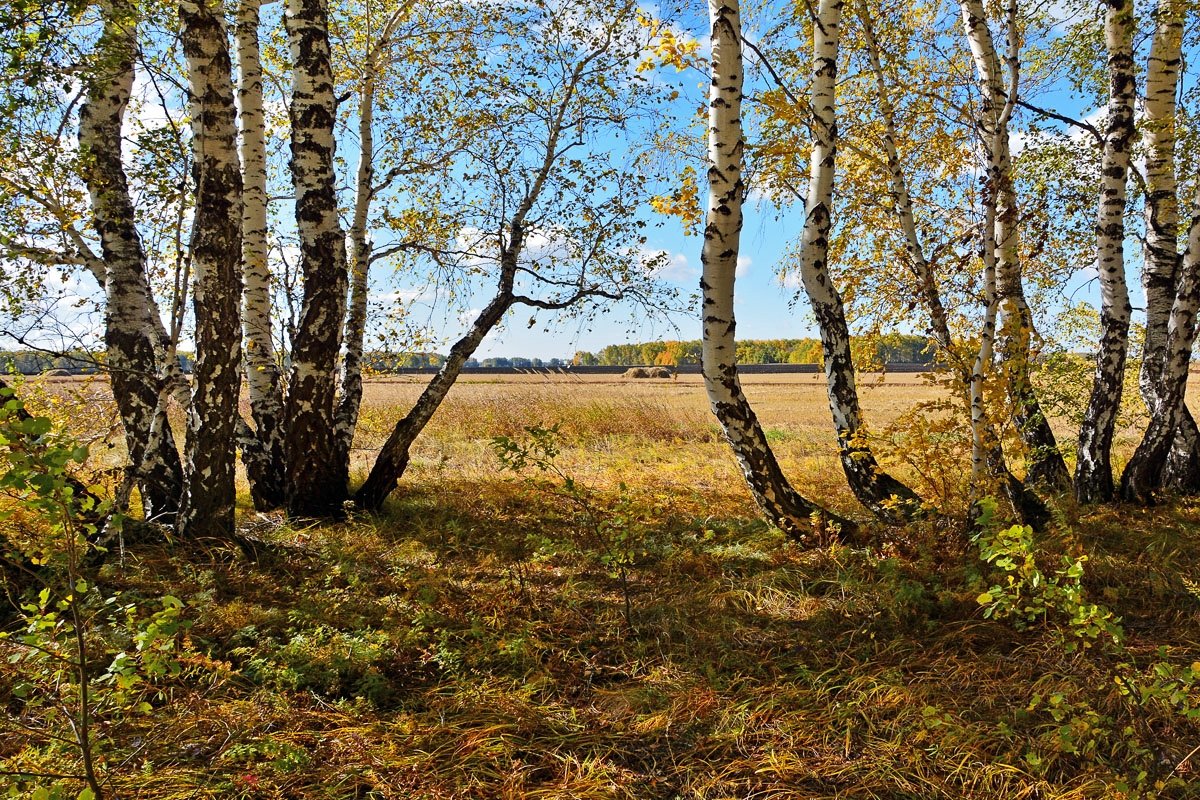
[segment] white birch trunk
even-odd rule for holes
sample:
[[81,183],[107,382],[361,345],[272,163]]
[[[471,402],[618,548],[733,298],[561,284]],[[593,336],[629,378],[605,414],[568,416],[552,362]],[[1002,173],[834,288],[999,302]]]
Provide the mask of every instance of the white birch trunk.
[[105,294],[105,336],[112,389],[121,416],[132,473],[139,486],[146,518],[171,524],[182,491],[183,473],[173,435],[161,403],[159,387],[159,344],[154,333],[163,326],[149,288],[144,254],[122,161],[121,130],[134,79],[134,60],[137,49],[137,13],[132,5],[120,1],[102,4],[104,27],[97,50],[99,60],[97,71],[80,111],[79,137],[94,226],[100,238],[104,269],[102,284]]
[[738,461],[753,496],[772,523],[794,537],[804,537],[829,520],[850,525],[799,495],[784,477],[762,429],[741,388],[737,371],[734,302],[734,285],[743,216],[742,207],[745,188],[742,177],[744,142],[741,120],[743,70],[738,0],[710,0],[709,10],[712,29],[712,76],[709,107],[709,185],[708,208],[702,257],[702,369],[709,401]]
[[372,248],[367,226],[372,194],[374,148],[373,123],[375,80],[373,67],[368,63],[360,92],[360,118],[359,122],[360,156],[357,170],[355,204],[349,233],[350,251],[350,294],[345,324],[342,369],[341,395],[336,418],[336,433],[341,457],[348,462],[363,392],[363,355],[369,291],[369,272]]
[[185,460],[185,491],[178,522],[180,534],[193,538],[211,537],[228,538],[235,536],[235,437],[241,361],[241,277],[242,183],[238,152],[232,67],[222,6],[209,7],[208,0],[183,0],[179,6],[182,47],[187,60],[196,198],[191,244],[196,351]]
[[1116,419],[1122,398],[1131,311],[1123,254],[1128,175],[1134,127],[1135,78],[1132,48],[1135,25],[1132,0],[1109,0],[1106,10],[1105,31],[1110,88],[1101,170],[1102,177],[1097,217],[1097,263],[1101,292],[1101,332],[1092,391],[1079,436],[1074,484],[1077,498],[1085,503],[1111,500],[1114,494],[1111,449]]
[[1182,257],[1177,289],[1167,327],[1164,360],[1154,385],[1154,400],[1150,407],[1150,422],[1141,442],[1127,465],[1122,477],[1121,492],[1124,499],[1144,503],[1153,502],[1155,490],[1159,487],[1165,463],[1175,437],[1184,403],[1192,351],[1195,339],[1197,315],[1200,310],[1200,192],[1194,200],[1196,209],[1190,221],[1187,247]]
[[1030,346],[1034,331],[1032,315],[1025,298],[1019,252],[1019,210],[1013,180],[1008,126],[1018,94],[1019,58],[1016,0],[1008,3],[1009,49],[1003,66],[995,48],[982,0],[960,0],[960,8],[967,38],[976,68],[981,94],[979,128],[987,159],[987,186],[985,204],[995,211],[985,238],[994,255],[996,306],[995,353],[1006,380],[1006,387],[1016,425],[1029,454],[1029,480],[1058,490],[1070,485],[1070,477],[1051,428],[1042,411],[1030,376]]
[[349,456],[357,423],[363,390],[363,359],[365,332],[368,309],[369,277],[372,249],[368,228],[368,217],[375,192],[374,181],[374,117],[380,57],[387,51],[396,26],[402,18],[406,9],[400,9],[390,17],[376,40],[371,42],[363,69],[359,90],[359,161],[356,174],[355,201],[349,234],[350,252],[350,293],[344,333],[344,351],[342,365],[341,397],[336,414],[336,434],[341,457],[349,466]]
[[284,416],[281,376],[276,356],[272,326],[272,276],[269,269],[267,163],[259,34],[261,0],[242,0],[238,8],[235,30],[238,64],[238,103],[240,130],[239,149],[243,180],[242,250],[244,359],[245,375],[254,427],[253,437],[241,441],[254,504],[261,510],[279,506],[284,502],[283,469],[283,428]]
[[[1182,44],[1185,4],[1182,0],[1161,0],[1154,11],[1155,27],[1148,56],[1142,136],[1145,164],[1144,216],[1146,233],[1143,251],[1142,281],[1145,295],[1146,328],[1139,384],[1142,396],[1150,407],[1154,404],[1154,386],[1166,355],[1167,326],[1175,296],[1180,261],[1178,235],[1179,214],[1175,160],[1177,97],[1182,61]],[[1163,487],[1185,493],[1200,491],[1200,461],[1197,426],[1185,403],[1179,410],[1176,437],[1162,475]]]
[[856,387],[856,376],[850,349],[850,337],[843,304],[828,267],[837,135],[836,106],[837,65],[840,42],[842,0],[819,0],[813,26],[812,131],[813,135],[805,222],[801,241],[800,266],[802,283],[817,319],[823,347],[828,400],[833,417],[843,469],[854,495],[872,512],[887,521],[904,521],[920,513],[921,501],[910,489],[880,469],[865,439]]
[[345,236],[338,219],[334,139],[335,105],[327,10],[323,0],[288,0],[285,21],[293,63],[291,170],[296,196],[296,219],[300,242],[300,265],[303,278],[303,306],[291,350],[292,364],[287,395],[285,446],[287,471],[286,506],[290,514],[303,517],[340,516],[348,494],[346,465],[339,456],[335,420],[338,363],[346,305],[347,273]]
[[1175,173],[1176,97],[1180,75],[1184,4],[1181,0],[1162,0],[1155,10],[1156,22],[1147,61],[1145,102],[1141,136],[1145,157],[1144,173],[1146,186],[1143,211],[1146,229],[1143,256],[1142,280],[1146,298],[1146,327],[1142,366],[1138,379],[1146,403],[1153,402],[1154,384],[1165,357],[1167,326],[1174,300],[1179,262],[1177,181]]
[[363,358],[368,307],[370,267],[372,259],[372,246],[368,229],[369,212],[376,192],[375,177],[374,113],[381,60],[386,56],[397,26],[409,11],[407,5],[393,12],[370,46],[363,69],[359,92],[359,161],[356,174],[355,201],[349,234],[350,280],[350,293],[345,325],[342,367],[341,396],[336,417],[336,432],[342,459],[348,464],[363,393]]

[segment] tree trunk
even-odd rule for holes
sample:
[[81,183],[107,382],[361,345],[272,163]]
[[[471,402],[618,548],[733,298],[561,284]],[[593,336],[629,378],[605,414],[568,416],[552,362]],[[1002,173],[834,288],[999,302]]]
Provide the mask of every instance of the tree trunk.
[[338,219],[334,162],[335,97],[331,67],[327,9],[322,0],[288,0],[285,18],[293,62],[291,169],[296,196],[296,217],[300,243],[300,265],[304,283],[301,317],[292,345],[292,363],[286,407],[287,510],[292,515],[304,517],[341,516],[348,489],[346,464],[339,457],[335,419],[338,362],[346,303],[347,284],[345,238]]
[[[1179,265],[1178,239],[1179,209],[1175,163],[1177,93],[1182,63],[1182,41],[1185,4],[1179,0],[1161,0],[1155,10],[1155,26],[1147,62],[1146,93],[1142,123],[1142,144],[1145,155],[1145,189],[1143,211],[1146,231],[1143,252],[1142,282],[1146,301],[1145,334],[1139,388],[1148,407],[1155,407],[1155,386],[1166,357],[1167,327],[1175,297]],[[1196,461],[1194,421],[1185,405],[1177,411],[1182,427],[1161,478],[1175,489],[1195,491],[1195,475],[1187,466]]]
[[1153,388],[1153,402],[1150,406],[1150,422],[1142,440],[1122,475],[1121,492],[1123,499],[1147,504],[1153,501],[1155,491],[1161,484],[1164,465],[1168,458],[1182,416],[1191,355],[1196,331],[1196,316],[1200,308],[1200,193],[1195,200],[1197,207],[1190,222],[1187,247],[1182,258],[1178,286],[1167,326],[1165,357]]
[[1134,135],[1135,78],[1132,45],[1134,27],[1132,0],[1108,0],[1105,27],[1110,83],[1110,93],[1102,163],[1102,179],[1097,224],[1097,262],[1101,291],[1101,332],[1093,387],[1079,436],[1074,490],[1081,503],[1109,501],[1114,495],[1111,449],[1116,419],[1122,398],[1131,311],[1123,254],[1125,233],[1124,220],[1131,143]]
[[1029,453],[1028,481],[1056,491],[1070,486],[1070,477],[1051,428],[1041,408],[1030,375],[1031,340],[1035,334],[1031,312],[1024,295],[1019,249],[1019,210],[1013,180],[1008,125],[1018,94],[1019,50],[1015,0],[1008,4],[1009,47],[1006,61],[1009,77],[1006,85],[981,0],[959,0],[964,26],[979,78],[981,99],[979,127],[987,155],[987,205],[995,211],[990,232],[996,272],[996,332],[994,348],[1003,374],[1017,429]]
[[921,501],[912,490],[881,470],[866,442],[856,388],[856,375],[850,349],[850,335],[841,298],[828,267],[828,262],[837,136],[835,96],[842,4],[841,0],[821,0],[813,27],[813,77],[812,84],[813,138],[805,222],[800,255],[802,282],[819,326],[823,348],[828,400],[835,426],[842,466],[851,488],[859,501],[876,515],[889,522],[903,522],[921,514]]
[[957,372],[971,416],[973,475],[977,485],[987,474],[995,479],[1017,516],[1028,523],[1040,526],[1050,518],[1047,509],[1008,468],[1000,441],[985,412],[982,388],[986,367],[992,360],[991,348],[995,327],[995,273],[993,260],[985,257],[985,263],[991,264],[985,275],[987,301],[982,336],[982,356],[972,364],[956,351],[947,314],[940,293],[932,265],[927,258],[917,228],[911,197],[900,160],[894,108],[887,85],[872,22],[866,0],[858,0],[858,14],[862,22],[868,57],[876,83],[876,97],[884,123],[884,144],[894,209],[904,236],[909,265],[918,283],[930,320],[930,332],[951,369]]
[[702,369],[710,404],[734,452],[753,497],[772,523],[793,537],[803,538],[829,521],[841,525],[843,533],[850,533],[854,525],[797,494],[784,476],[740,384],[737,371],[734,302],[734,285],[743,216],[742,209],[745,187],[742,179],[744,142],[741,119],[743,73],[740,18],[737,0],[716,0],[710,4],[713,61],[709,109],[709,206],[701,257],[703,272],[700,285],[703,295]]
[[454,344],[447,359],[407,416],[398,423],[381,450],[366,481],[355,495],[355,503],[364,509],[379,510],[407,467],[411,446],[449,392],[465,364],[485,337],[502,319],[509,308],[518,303],[550,309],[564,308],[590,292],[585,292],[564,303],[543,303],[514,293],[518,265],[524,249],[527,219],[537,203],[556,165],[573,144],[560,148],[563,132],[575,132],[567,119],[568,112],[577,106],[577,91],[591,61],[608,47],[610,41],[577,62],[556,101],[556,109],[548,120],[544,156],[515,209],[500,230],[499,272],[495,294],[490,302],[476,318],[467,334]]
[[1179,407],[1179,417],[1174,439],[1163,470],[1162,489],[1181,495],[1191,495],[1200,494],[1200,432],[1185,402]]
[[363,509],[379,510],[407,468],[411,446],[432,417],[458,378],[465,363],[472,355],[484,338],[501,320],[513,303],[510,280],[475,319],[469,331],[453,345],[447,358],[405,418],[398,423],[383,446],[367,479],[355,495],[355,503]]
[[241,135],[239,144],[243,181],[242,249],[244,356],[245,374],[254,429],[252,437],[240,437],[253,500],[256,508],[264,510],[281,506],[285,500],[284,483],[283,403],[280,369],[277,362],[272,327],[271,275],[268,263],[268,209],[265,130],[262,77],[259,42],[259,12],[262,0],[242,0],[237,12],[236,35],[239,73],[238,98]]
[[100,238],[105,270],[105,335],[112,392],[120,413],[130,462],[140,490],[146,518],[169,524],[178,508],[184,476],[172,432],[161,407],[158,376],[159,366],[153,335],[156,313],[148,282],[144,252],[137,227],[121,153],[121,130],[134,79],[134,60],[137,48],[137,18],[135,9],[122,1],[103,5],[104,28],[98,48],[97,72],[80,110],[79,141],[84,156],[84,176],[90,194],[93,222]]
[[186,483],[177,529],[185,536],[229,538],[235,533],[235,427],[240,386],[241,328],[238,324],[241,296],[242,179],[237,156],[235,105],[231,62],[222,8],[211,9],[205,0],[180,2],[181,40],[188,67],[190,115],[193,134],[193,171],[196,188],[195,209],[190,248],[192,266],[196,353],[186,449]]
[[368,303],[371,244],[367,228],[370,205],[373,197],[374,163],[374,144],[373,127],[375,92],[375,51],[373,48],[366,64],[360,94],[359,125],[360,156],[357,170],[355,206],[349,234],[350,244],[350,294],[344,334],[345,348],[342,366],[342,393],[336,416],[336,434],[340,459],[349,467],[349,458],[363,393],[362,367]]

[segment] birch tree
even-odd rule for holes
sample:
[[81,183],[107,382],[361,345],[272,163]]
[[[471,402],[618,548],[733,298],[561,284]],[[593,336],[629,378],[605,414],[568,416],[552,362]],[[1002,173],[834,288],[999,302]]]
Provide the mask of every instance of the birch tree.
[[1144,503],[1153,502],[1155,490],[1160,486],[1165,462],[1173,443],[1182,413],[1196,331],[1197,315],[1200,311],[1200,194],[1193,201],[1193,210],[1188,229],[1187,244],[1181,259],[1177,285],[1167,326],[1163,362],[1154,382],[1149,425],[1122,475],[1121,492],[1124,499]]
[[810,171],[799,257],[802,283],[817,320],[823,347],[828,399],[835,426],[842,466],[854,494],[869,510],[886,520],[901,521],[921,513],[920,500],[909,488],[881,470],[865,441],[857,392],[855,370],[850,350],[850,335],[842,300],[828,267],[837,141],[836,89],[842,10],[842,0],[823,0],[818,3],[813,24],[813,65],[811,86],[812,146],[809,156]]
[[[472,48],[469,31],[475,16],[453,5],[432,11],[410,0],[367,5],[345,21],[341,43],[347,73],[345,94],[355,96],[357,117],[346,120],[358,143],[348,235],[349,290],[336,426],[341,457],[348,462],[363,395],[363,364],[368,322],[372,266],[431,243],[434,238],[406,228],[409,221],[437,217],[437,193],[419,200],[408,197],[406,180],[443,170],[452,161],[461,140],[471,129],[454,106],[461,99],[454,76],[427,68],[449,50],[466,59]],[[430,83],[431,71],[443,79]],[[382,248],[376,249],[376,238],[382,238]],[[376,127],[384,132],[379,142]]]
[[238,116],[240,128],[239,151],[242,168],[243,190],[242,247],[241,265],[243,283],[242,320],[245,342],[244,357],[246,381],[254,430],[243,436],[241,442],[256,506],[265,509],[281,506],[285,499],[284,472],[285,465],[282,378],[275,348],[272,301],[273,283],[269,265],[266,123],[264,112],[263,74],[259,38],[261,0],[241,0],[237,10],[235,31],[238,65]]
[[848,534],[855,525],[801,496],[787,480],[742,389],[737,372],[734,291],[746,188],[743,178],[745,142],[742,127],[741,108],[744,77],[740,12],[738,0],[709,0],[712,56],[708,111],[708,206],[702,252],[702,370],[708,398],[757,504],[772,523],[793,537],[802,537],[832,521]]
[[103,29],[97,48],[96,77],[89,84],[79,117],[79,138],[85,180],[91,200],[91,217],[100,241],[100,259],[92,258],[87,243],[77,236],[72,241],[105,293],[105,337],[113,394],[121,413],[131,470],[136,474],[146,517],[169,523],[178,506],[183,486],[183,471],[160,393],[161,323],[146,272],[146,261],[122,157],[121,130],[134,79],[134,61],[137,50],[137,10],[133,5],[118,1],[101,5]]
[[901,233],[906,264],[916,282],[915,293],[925,305],[930,335],[936,344],[942,360],[956,374],[970,418],[972,441],[972,476],[976,494],[981,493],[994,486],[1005,496],[1017,516],[1032,524],[1042,524],[1049,516],[1042,502],[1009,470],[1000,439],[985,407],[983,387],[988,367],[991,363],[996,311],[994,263],[988,253],[984,253],[984,307],[981,321],[980,342],[975,358],[969,358],[954,335],[935,269],[918,226],[917,213],[899,147],[901,137],[897,125],[894,95],[883,66],[883,54],[867,2],[859,0],[856,11],[861,24],[865,52],[874,84],[874,96],[882,126],[883,167],[888,180],[894,217]]
[[1030,374],[1030,345],[1035,333],[1031,312],[1025,296],[1020,257],[1020,213],[1013,178],[1009,126],[1020,89],[1020,30],[1015,0],[1010,0],[1005,9],[1008,46],[1003,63],[996,48],[982,0],[960,0],[959,4],[965,33],[975,66],[979,86],[978,133],[984,157],[986,185],[985,203],[986,219],[982,231],[985,253],[985,270],[995,269],[995,350],[1004,378],[1016,426],[1028,450],[1030,480],[1056,489],[1068,486],[1070,479],[1054,435],[1041,408]]
[[1124,257],[1126,194],[1134,127],[1135,74],[1133,56],[1133,36],[1135,27],[1132,0],[1109,0],[1106,5],[1104,25],[1110,87],[1106,127],[1103,140],[1102,181],[1096,228],[1097,269],[1101,288],[1101,334],[1092,391],[1079,436],[1074,484],[1077,498],[1082,502],[1106,501],[1112,498],[1114,491],[1111,451],[1116,419],[1122,396],[1130,319],[1132,311],[1126,282]]
[[[1185,3],[1175,0],[1163,0],[1156,4],[1153,15],[1153,29],[1146,67],[1144,114],[1141,123],[1141,144],[1145,153],[1143,215],[1145,234],[1143,253],[1142,285],[1145,293],[1145,336],[1139,384],[1143,398],[1150,409],[1160,406],[1155,394],[1157,381],[1167,357],[1168,327],[1180,272],[1178,186],[1176,177],[1177,99],[1181,69]],[[1175,490],[1192,491],[1200,490],[1200,465],[1197,460],[1200,438],[1192,415],[1185,405],[1176,413],[1177,427],[1175,441],[1162,471],[1156,478]]]
[[467,176],[447,212],[459,225],[454,243],[430,248],[436,263],[460,280],[474,282],[485,275],[492,283],[481,305],[414,406],[394,427],[354,500],[363,508],[379,508],[408,467],[411,447],[485,337],[516,309],[528,310],[535,325],[537,312],[585,313],[599,302],[636,301],[651,311],[659,304],[654,276],[644,266],[641,208],[648,198],[646,177],[633,172],[643,126],[660,122],[652,113],[663,90],[632,73],[631,67],[648,42],[628,2],[604,7],[570,0],[563,2],[531,2],[508,6],[498,27],[482,40],[491,53],[476,69],[475,112],[478,127],[457,157],[454,171]]
[[292,62],[291,133],[291,173],[295,192],[296,224],[300,241],[300,269],[303,276],[303,304],[297,331],[291,342],[291,367],[286,402],[286,505],[289,513],[302,517],[339,515],[348,492],[346,464],[339,454],[335,420],[337,369],[346,306],[347,268],[344,232],[338,218],[335,166],[335,102],[327,9],[322,0],[287,0],[285,20]]
[[185,452],[185,487],[178,527],[187,537],[230,537],[235,530],[235,441],[241,362],[241,327],[230,322],[239,319],[241,297],[240,262],[242,254],[242,176],[237,154],[233,76],[223,9],[209,7],[206,0],[182,0],[179,6],[183,50],[188,62],[189,102],[193,137],[196,207],[190,246],[193,280],[196,355]]

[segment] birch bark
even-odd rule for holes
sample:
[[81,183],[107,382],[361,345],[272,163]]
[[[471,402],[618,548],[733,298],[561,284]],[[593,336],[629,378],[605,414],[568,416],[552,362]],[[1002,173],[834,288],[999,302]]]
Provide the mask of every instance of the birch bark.
[[1146,403],[1153,402],[1154,385],[1165,359],[1167,328],[1175,295],[1179,262],[1177,181],[1175,174],[1176,96],[1180,74],[1184,3],[1179,0],[1162,0],[1156,9],[1156,21],[1147,62],[1146,93],[1142,123],[1142,144],[1145,151],[1145,175],[1146,187],[1143,210],[1146,230],[1143,254],[1144,263],[1142,281],[1146,297],[1146,328],[1142,365],[1138,380]]
[[1150,407],[1150,422],[1141,442],[1127,465],[1122,477],[1121,492],[1124,499],[1144,503],[1152,502],[1155,490],[1160,486],[1165,461],[1172,445],[1183,409],[1191,357],[1196,331],[1196,316],[1200,308],[1200,194],[1193,200],[1196,208],[1190,221],[1187,246],[1182,258],[1177,288],[1167,325],[1164,360],[1153,387],[1153,401]]
[[709,99],[709,181],[708,208],[702,253],[702,370],[709,401],[738,462],[754,499],[772,523],[793,537],[803,537],[830,521],[840,524],[847,534],[854,526],[801,496],[785,478],[759,422],[743,392],[737,372],[734,301],[734,284],[743,218],[742,209],[745,187],[742,176],[745,145],[741,120],[743,73],[739,0],[709,0],[712,52],[712,78]]
[[372,245],[368,230],[368,217],[375,194],[375,168],[374,118],[377,84],[381,61],[386,54],[396,27],[408,10],[404,6],[391,15],[368,51],[359,89],[359,160],[356,176],[354,209],[349,233],[350,293],[345,323],[342,368],[341,395],[335,418],[336,434],[339,457],[349,469],[349,457],[359,414],[363,389],[362,374],[365,332],[368,309],[369,271],[372,258]]
[[339,457],[349,466],[349,457],[363,392],[362,368],[366,322],[368,309],[369,271],[372,247],[367,228],[367,221],[372,195],[374,144],[373,121],[375,85],[373,58],[369,58],[360,92],[359,132],[360,154],[357,171],[355,205],[349,234],[350,248],[350,294],[344,334],[345,345],[342,366],[341,398],[338,405],[335,424]]
[[1123,254],[1125,231],[1124,222],[1131,143],[1134,135],[1135,76],[1132,48],[1135,25],[1131,0],[1109,0],[1106,5],[1105,30],[1110,88],[1102,161],[1102,179],[1097,219],[1097,263],[1101,292],[1101,331],[1092,392],[1079,435],[1074,483],[1077,498],[1084,503],[1107,501],[1113,497],[1114,485],[1111,461],[1111,447],[1123,389],[1131,311]]
[[960,0],[960,10],[980,85],[979,127],[987,161],[986,203],[990,217],[985,239],[994,254],[996,319],[994,349],[1003,374],[1018,431],[1027,448],[1029,461],[1028,480],[1057,490],[1070,486],[1070,477],[1051,428],[1041,408],[1031,380],[1030,350],[1034,329],[1032,317],[1023,289],[1019,247],[1020,215],[1013,180],[1008,125],[1017,99],[1019,70],[1019,36],[1015,0],[1008,3],[1009,48],[1005,59],[1008,73],[1007,86],[981,0]]
[[291,170],[296,196],[296,218],[300,241],[300,267],[303,278],[303,303],[300,320],[292,345],[292,363],[286,405],[286,507],[290,514],[303,517],[340,516],[347,496],[347,468],[338,451],[335,417],[338,362],[346,304],[347,276],[345,237],[338,218],[334,162],[335,99],[330,50],[327,8],[322,0],[287,0],[285,22],[293,63]]
[[[1175,159],[1177,95],[1182,64],[1182,41],[1185,5],[1181,0],[1161,0],[1154,11],[1155,26],[1147,61],[1146,90],[1142,128],[1146,187],[1143,210],[1146,232],[1144,245],[1142,281],[1146,307],[1146,329],[1139,383],[1143,399],[1153,408],[1156,381],[1166,357],[1167,326],[1175,296],[1180,261],[1178,236],[1179,214]],[[1163,487],[1185,493],[1200,492],[1200,438],[1195,421],[1185,403],[1178,411],[1176,436],[1161,476]]]
[[133,85],[137,42],[137,13],[131,5],[124,2],[106,2],[102,7],[104,25],[98,48],[97,72],[80,110],[79,139],[85,158],[84,176],[91,202],[92,222],[100,237],[103,265],[102,283],[105,293],[105,337],[113,395],[121,416],[131,468],[139,486],[146,518],[170,524],[177,509],[183,484],[183,473],[174,438],[160,401],[158,353],[153,331],[163,326],[150,291],[142,242],[136,226],[134,209],[122,160],[121,129]]
[[241,296],[242,177],[237,156],[236,121],[232,68],[222,8],[209,8],[207,0],[182,0],[179,6],[182,47],[188,64],[189,106],[193,136],[193,171],[196,188],[195,210],[190,248],[193,278],[196,355],[185,455],[185,491],[178,521],[180,534],[193,538],[210,537],[229,538],[235,533],[235,437],[241,361],[241,330],[238,324]]
[[836,101],[837,62],[840,43],[842,0],[819,0],[813,26],[812,130],[813,134],[806,214],[800,253],[801,278],[819,327],[823,348],[828,400],[835,427],[842,466],[852,491],[862,504],[882,519],[895,522],[908,520],[921,513],[921,501],[910,489],[880,469],[865,439],[856,387],[856,375],[850,349],[850,336],[843,303],[828,267],[829,243],[837,140]]
[[894,109],[881,60],[881,54],[867,2],[859,0],[857,11],[862,23],[868,58],[876,83],[876,97],[884,124],[884,147],[894,208],[904,237],[910,267],[918,283],[930,320],[930,331],[951,368],[958,374],[971,417],[973,477],[978,486],[989,475],[999,481],[1000,487],[1016,515],[1028,523],[1038,525],[1048,520],[1048,510],[1008,468],[1000,441],[985,412],[982,389],[986,367],[992,360],[991,345],[995,328],[995,282],[994,261],[986,257],[985,292],[986,296],[980,357],[971,363],[955,349],[948,318],[933,269],[918,231],[911,197],[897,146],[898,136]]
[[271,301],[272,279],[268,263],[268,208],[265,127],[259,33],[261,0],[243,0],[238,7],[235,30],[238,65],[238,103],[240,130],[239,149],[243,182],[242,251],[241,265],[244,290],[242,301],[245,375],[254,427],[253,435],[240,437],[253,500],[259,511],[277,507],[284,503],[283,397],[280,371],[274,345]]

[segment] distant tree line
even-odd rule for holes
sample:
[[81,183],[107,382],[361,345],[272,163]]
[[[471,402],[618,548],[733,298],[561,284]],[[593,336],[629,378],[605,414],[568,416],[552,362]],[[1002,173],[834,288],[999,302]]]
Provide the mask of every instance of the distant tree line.
[[[701,363],[701,340],[686,341],[661,341],[609,345],[597,352],[577,351],[573,359],[574,365],[585,366],[677,365]],[[854,337],[850,343],[855,363],[864,368],[895,363],[931,363],[933,356],[927,337],[913,335],[892,334],[880,337]],[[737,361],[742,364],[821,364],[823,359],[822,343],[818,338],[791,339],[745,340],[736,343]]]
[[[408,369],[441,368],[446,360],[446,356],[438,353],[420,352],[403,352],[399,353],[365,353],[363,362],[369,371],[377,373],[390,373]],[[484,359],[470,358],[463,363],[463,369],[486,368],[505,368],[536,369],[569,367],[573,363],[571,359],[557,358],[546,359],[522,357],[489,357]]]
[[[58,372],[73,375],[93,374],[105,370],[105,354],[101,352],[91,352],[81,349],[58,353],[32,350],[0,351],[0,373],[16,373],[24,375],[36,375],[51,372]],[[195,358],[190,354],[180,353],[178,357],[183,372],[190,372]]]
[[[700,341],[669,341],[608,345],[597,352],[577,351],[572,358],[502,357],[472,358],[465,361],[463,368],[559,369],[574,366],[624,366],[655,365],[674,366],[700,363]],[[94,373],[102,369],[104,354],[81,350],[58,354],[30,350],[0,351],[0,371],[30,375],[59,371],[74,375]],[[930,363],[932,358],[927,339],[913,335],[889,335],[884,337],[856,338],[852,344],[856,362],[864,367],[900,363]],[[742,340],[737,346],[738,362],[745,364],[822,364],[821,342],[817,339]],[[385,374],[414,369],[441,368],[447,356],[434,352],[377,352],[364,352],[363,365],[368,373]],[[183,371],[190,374],[194,361],[193,354],[181,352],[178,356]]]

